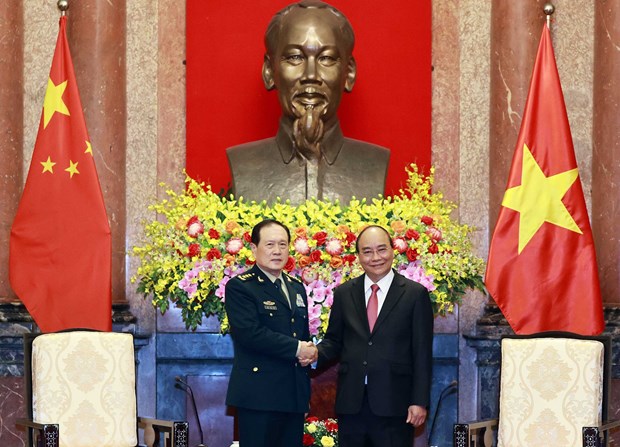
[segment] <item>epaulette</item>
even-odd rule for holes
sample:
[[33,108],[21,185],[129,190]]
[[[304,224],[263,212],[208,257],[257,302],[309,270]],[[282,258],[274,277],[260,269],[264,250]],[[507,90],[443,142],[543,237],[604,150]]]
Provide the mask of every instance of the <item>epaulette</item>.
[[290,283],[292,281],[299,283],[299,284],[303,284],[301,280],[299,278],[295,277],[292,276],[285,272],[283,272],[283,273]]
[[254,272],[249,272],[251,273],[246,273],[236,276],[242,281],[247,281],[252,278],[256,276],[256,273]]

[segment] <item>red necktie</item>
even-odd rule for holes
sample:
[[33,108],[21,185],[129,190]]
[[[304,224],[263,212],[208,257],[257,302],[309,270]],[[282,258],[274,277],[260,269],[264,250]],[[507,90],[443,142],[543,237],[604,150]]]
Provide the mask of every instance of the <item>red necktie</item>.
[[370,329],[371,333],[377,320],[378,312],[378,304],[377,291],[379,290],[379,286],[376,283],[371,286],[371,294],[368,301],[367,308],[367,315]]

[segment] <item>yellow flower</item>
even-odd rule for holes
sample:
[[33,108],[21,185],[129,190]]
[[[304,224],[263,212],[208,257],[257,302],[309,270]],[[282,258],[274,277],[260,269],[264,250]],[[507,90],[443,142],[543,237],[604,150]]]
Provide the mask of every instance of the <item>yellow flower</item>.
[[323,436],[320,441],[322,446],[325,447],[332,447],[336,444],[335,443],[334,439],[330,436]]
[[313,423],[311,423],[307,425],[306,428],[308,432],[308,433],[312,434],[312,433],[316,432],[317,428],[315,424]]

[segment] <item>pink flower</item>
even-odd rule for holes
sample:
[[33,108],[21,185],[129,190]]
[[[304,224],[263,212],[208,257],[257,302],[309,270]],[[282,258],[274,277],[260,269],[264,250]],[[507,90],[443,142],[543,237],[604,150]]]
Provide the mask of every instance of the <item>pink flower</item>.
[[226,250],[229,254],[233,255],[238,254],[241,249],[244,245],[243,241],[239,238],[230,238],[226,243]]
[[402,237],[397,237],[393,239],[393,248],[397,250],[401,254],[407,251],[408,245],[404,238]]
[[313,281],[315,281],[318,277],[318,273],[314,270],[310,268],[304,268],[301,273],[301,277],[302,279],[305,284],[309,284]]
[[339,239],[335,238],[330,238],[330,239],[326,241],[325,249],[327,253],[333,256],[339,256],[343,251],[343,247],[342,243]]
[[429,227],[426,232],[426,233],[433,241],[437,242],[441,240],[442,238],[442,232],[438,229],[435,227]]
[[187,232],[189,236],[193,238],[197,238],[199,235],[204,233],[204,226],[200,221],[197,216],[193,216],[188,220],[187,225]]
[[310,252],[310,248],[308,244],[307,238],[303,237],[298,237],[294,242],[294,248],[296,252],[302,255],[308,255]]

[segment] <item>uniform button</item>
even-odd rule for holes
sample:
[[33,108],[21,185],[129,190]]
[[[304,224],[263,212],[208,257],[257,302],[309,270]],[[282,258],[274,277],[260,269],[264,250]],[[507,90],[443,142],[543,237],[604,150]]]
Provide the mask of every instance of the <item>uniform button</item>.
[[293,337],[296,337],[297,336],[296,332],[293,332]]
[[367,361],[363,361],[363,365],[366,366],[367,365]]
[[273,313],[268,314],[272,317],[273,315]]
[[291,323],[294,323],[295,321],[295,319],[293,318],[291,318]]
[[370,340],[368,343],[369,346],[372,346],[373,344],[372,340],[371,342]]
[[257,367],[253,367],[252,371],[254,372],[258,372],[259,368]]

